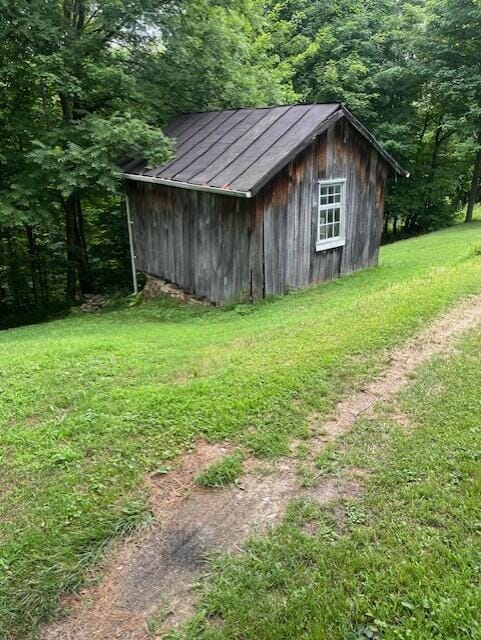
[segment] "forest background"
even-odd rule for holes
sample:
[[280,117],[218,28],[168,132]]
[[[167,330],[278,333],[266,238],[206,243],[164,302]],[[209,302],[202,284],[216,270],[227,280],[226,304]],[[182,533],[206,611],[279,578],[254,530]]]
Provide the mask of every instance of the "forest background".
[[63,312],[89,293],[124,294],[131,288],[127,226],[123,206],[119,160],[143,152],[151,162],[161,162],[171,154],[171,143],[161,132],[166,123],[181,112],[302,102],[343,101],[411,174],[410,179],[390,183],[385,213],[384,242],[450,225],[461,213],[469,224],[478,198],[481,173],[481,0],[102,0],[0,0],[0,328],[36,321]]

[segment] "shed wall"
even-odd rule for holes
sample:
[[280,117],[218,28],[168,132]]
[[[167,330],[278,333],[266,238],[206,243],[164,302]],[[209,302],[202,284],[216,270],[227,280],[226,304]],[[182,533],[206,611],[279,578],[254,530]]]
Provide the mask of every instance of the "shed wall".
[[[376,151],[345,119],[341,119],[320,136],[293,161],[267,184],[255,198],[247,199],[217,194],[135,182],[128,186],[133,223],[133,234],[137,268],[175,283],[195,294],[221,304],[260,298],[303,287],[377,264],[383,217],[384,195],[388,167]],[[346,178],[346,242],[345,247],[316,251],[319,180]]]
[[177,284],[194,294],[220,304],[250,299],[250,237],[252,200],[141,182],[134,182],[127,186],[131,212],[134,248],[137,270],[160,277]]
[[[257,197],[257,207],[261,209],[258,218],[263,221],[262,229],[256,228],[255,233],[262,234],[265,248],[265,295],[272,295],[303,287],[377,264],[383,219],[385,185],[388,171],[387,166],[376,151],[344,118],[333,125],[271,181]],[[316,243],[318,216],[319,180],[346,178],[346,246],[316,252]]]

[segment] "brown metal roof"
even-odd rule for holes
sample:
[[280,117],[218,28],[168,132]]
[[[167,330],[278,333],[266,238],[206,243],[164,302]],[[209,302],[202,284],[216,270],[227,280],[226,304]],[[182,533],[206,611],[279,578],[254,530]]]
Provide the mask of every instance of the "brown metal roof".
[[125,177],[136,180],[143,180],[194,189],[221,191],[228,194],[248,197],[256,193],[281,169],[321,132],[340,117],[346,117],[376,148],[398,174],[407,175],[392,157],[384,151],[371,135],[341,103],[235,109],[183,115],[173,121],[165,130],[166,135],[175,139],[174,156],[167,164],[148,170],[145,161],[135,160],[124,164],[122,168]]

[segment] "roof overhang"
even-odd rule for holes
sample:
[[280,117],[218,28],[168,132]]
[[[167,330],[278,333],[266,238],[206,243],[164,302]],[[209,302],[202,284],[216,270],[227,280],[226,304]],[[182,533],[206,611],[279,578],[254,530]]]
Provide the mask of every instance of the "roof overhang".
[[143,182],[192,190],[199,191],[208,192],[230,196],[246,198],[252,198],[254,194],[250,191],[245,192],[236,190],[213,187],[205,185],[200,185],[173,180],[142,175],[123,173],[122,176],[125,179],[139,182]]

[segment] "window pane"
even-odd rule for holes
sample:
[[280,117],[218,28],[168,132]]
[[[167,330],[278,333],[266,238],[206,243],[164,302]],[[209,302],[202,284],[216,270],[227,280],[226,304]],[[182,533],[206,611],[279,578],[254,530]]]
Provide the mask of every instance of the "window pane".
[[344,190],[343,183],[332,183],[319,186],[319,217],[318,240],[322,242],[341,237],[341,210],[344,200]]

